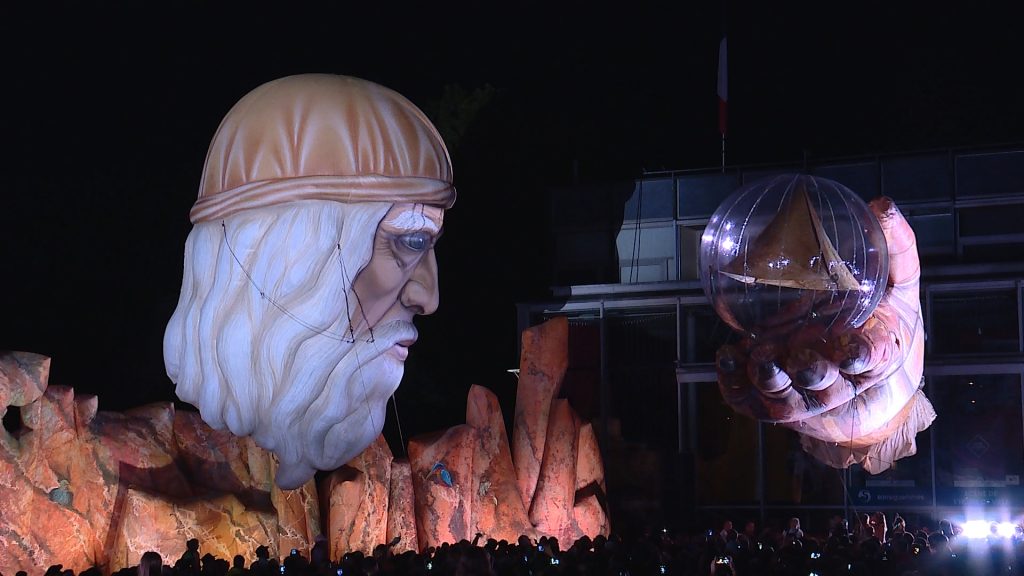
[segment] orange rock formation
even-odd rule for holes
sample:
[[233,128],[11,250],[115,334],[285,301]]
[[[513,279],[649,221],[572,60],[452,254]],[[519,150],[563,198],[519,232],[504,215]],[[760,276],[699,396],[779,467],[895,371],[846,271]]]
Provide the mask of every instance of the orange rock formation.
[[558,398],[568,356],[568,324],[563,317],[525,331],[511,448],[496,395],[480,386],[470,388],[465,425],[411,439],[408,449],[409,460],[395,459],[382,436],[351,462],[326,476],[318,488],[312,480],[298,490],[282,491],[272,484],[277,460],[250,440],[208,428],[195,412],[176,411],[170,403],[149,405],[122,413],[99,412],[95,396],[76,396],[71,388],[48,385],[50,359],[31,353],[0,353],[0,408],[20,407],[23,427],[13,435],[0,428],[0,527],[0,572],[35,571],[59,563],[77,572],[94,565],[107,573],[136,564],[144,551],[155,550],[170,562],[179,557],[188,538],[200,538],[202,550],[226,559],[238,554],[253,559],[256,546],[267,545],[272,556],[282,556],[295,547],[307,555],[322,528],[334,560],[355,549],[368,553],[377,545],[390,543],[397,552],[482,536],[513,541],[521,534],[554,536],[566,544],[584,535],[609,534],[603,465],[593,428],[580,420],[567,400]]

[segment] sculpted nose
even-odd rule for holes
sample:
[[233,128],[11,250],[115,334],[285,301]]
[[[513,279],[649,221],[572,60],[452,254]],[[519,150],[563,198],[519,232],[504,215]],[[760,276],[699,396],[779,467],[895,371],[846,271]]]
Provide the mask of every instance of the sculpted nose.
[[432,248],[417,265],[414,271],[403,288],[400,297],[402,305],[412,310],[415,314],[424,315],[432,314],[438,309],[439,301],[437,265],[434,251]]

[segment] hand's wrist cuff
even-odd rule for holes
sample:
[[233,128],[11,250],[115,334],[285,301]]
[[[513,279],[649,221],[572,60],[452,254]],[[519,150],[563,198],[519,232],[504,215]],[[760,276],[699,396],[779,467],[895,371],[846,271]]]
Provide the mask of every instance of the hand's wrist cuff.
[[805,435],[800,436],[802,448],[818,460],[835,468],[844,469],[856,463],[861,464],[866,471],[872,474],[877,474],[886,470],[898,459],[916,454],[916,435],[929,427],[936,417],[934,409],[922,390],[918,390],[903,409],[883,428],[867,436],[841,443],[824,441]]

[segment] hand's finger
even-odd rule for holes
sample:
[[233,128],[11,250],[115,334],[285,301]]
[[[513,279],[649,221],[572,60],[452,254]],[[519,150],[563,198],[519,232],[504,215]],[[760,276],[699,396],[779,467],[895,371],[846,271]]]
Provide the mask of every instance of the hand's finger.
[[851,375],[859,375],[875,371],[884,363],[890,362],[895,358],[900,358],[890,325],[895,319],[890,318],[891,314],[886,312],[887,307],[882,306],[860,328],[841,335],[833,341],[834,348],[832,357],[842,372]]
[[742,410],[761,419],[767,412],[756,407],[766,401],[766,397],[778,399],[784,397],[790,389],[788,376],[776,366],[774,358],[764,358],[764,352],[757,348],[753,351],[754,356],[748,357],[738,346],[724,345],[717,351],[716,358],[718,379],[723,396],[729,404],[738,409],[742,406],[748,406]]
[[852,442],[854,446],[870,445],[883,441],[892,428],[906,419],[909,403],[919,389],[920,381],[915,379],[905,370],[898,370],[885,380],[885,385],[872,386],[859,392],[849,401],[806,421],[805,425],[797,429],[795,425],[787,424],[802,433],[827,441]]
[[[738,413],[755,419],[780,422],[803,417],[804,406],[799,397],[788,383],[788,377],[780,370],[770,370],[766,368],[749,368],[751,361],[739,346],[723,346],[717,352],[717,371],[720,390],[725,401]],[[759,369],[768,374],[784,378],[785,382],[765,384],[760,377],[756,386],[749,376],[750,372],[758,373]],[[767,394],[763,387],[768,387]],[[765,363],[758,360],[759,365]]]
[[[891,199],[884,197],[873,200],[869,205],[879,222],[886,239],[889,253],[889,284],[878,306],[864,325],[837,338],[832,353],[828,354],[850,378],[860,392],[887,378],[907,361],[909,354],[916,353],[917,347],[912,345],[921,330],[920,293],[920,265],[914,232]],[[912,360],[911,365],[920,364]]]
[[716,353],[716,362],[718,382],[723,397],[728,404],[733,407],[744,406],[758,401],[758,396],[752,388],[751,384],[746,375],[746,357],[738,347],[730,345],[723,345]]
[[730,407],[738,413],[756,419],[762,418],[764,413],[763,404],[763,396],[755,390],[747,376],[747,357],[740,347],[729,345],[724,345],[717,350],[716,357],[716,363],[719,388],[723,398]]
[[910,305],[899,299],[883,298],[867,322],[861,327],[835,339],[832,358],[857,386],[859,392],[885,379],[898,370],[906,370],[919,378],[923,370],[923,350],[924,336],[920,311],[910,312]]
[[779,397],[784,395],[789,391],[791,384],[791,379],[779,364],[779,350],[776,345],[768,343],[756,346],[752,349],[747,365],[747,374],[749,379],[760,392],[769,397]]
[[719,371],[730,374],[743,371],[742,368],[747,362],[746,355],[739,347],[727,344],[720,347],[716,353],[716,364]]
[[889,256],[889,274],[886,298],[893,298],[905,304],[913,314],[920,314],[920,301],[919,288],[921,272],[915,233],[893,201],[887,197],[881,197],[870,201],[869,206],[879,222],[887,244]]
[[792,380],[793,384],[806,390],[815,391],[820,391],[833,384],[839,373],[837,366],[831,361],[812,349],[804,348],[791,352],[786,362],[785,369]]
[[831,357],[822,354],[823,350],[819,347],[810,347],[806,348],[792,348],[784,366],[791,379],[795,390],[802,398],[805,408],[801,419],[805,420],[831,410],[848,402],[858,393],[857,385],[841,372]]

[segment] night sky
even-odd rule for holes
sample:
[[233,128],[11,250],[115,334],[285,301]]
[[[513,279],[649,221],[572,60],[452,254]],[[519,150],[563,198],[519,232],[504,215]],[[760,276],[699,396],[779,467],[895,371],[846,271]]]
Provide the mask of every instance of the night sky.
[[180,289],[183,250],[207,146],[222,116],[242,95],[265,81],[294,73],[323,72],[359,76],[388,86],[409,97],[449,133],[459,197],[438,247],[442,301],[438,314],[419,320],[420,341],[413,350],[398,400],[405,436],[462,422],[467,388],[476,382],[494,389],[511,411],[516,357],[516,303],[550,297],[548,187],[636,178],[645,170],[717,167],[720,147],[715,93],[718,45],[724,27],[729,33],[730,164],[774,162],[1024,141],[1021,22],[1007,9],[958,11],[933,3],[787,3],[785,9],[760,2],[730,3],[725,11],[719,2],[614,3],[609,7],[583,2],[464,2],[370,3],[381,7],[353,9],[348,3],[298,3],[142,2],[130,8],[91,8],[88,3],[51,4],[37,9],[5,9],[3,28],[6,154],[0,221],[0,348],[40,352],[53,358],[51,382],[100,395],[100,409],[113,410],[175,398],[162,362],[161,339]]

